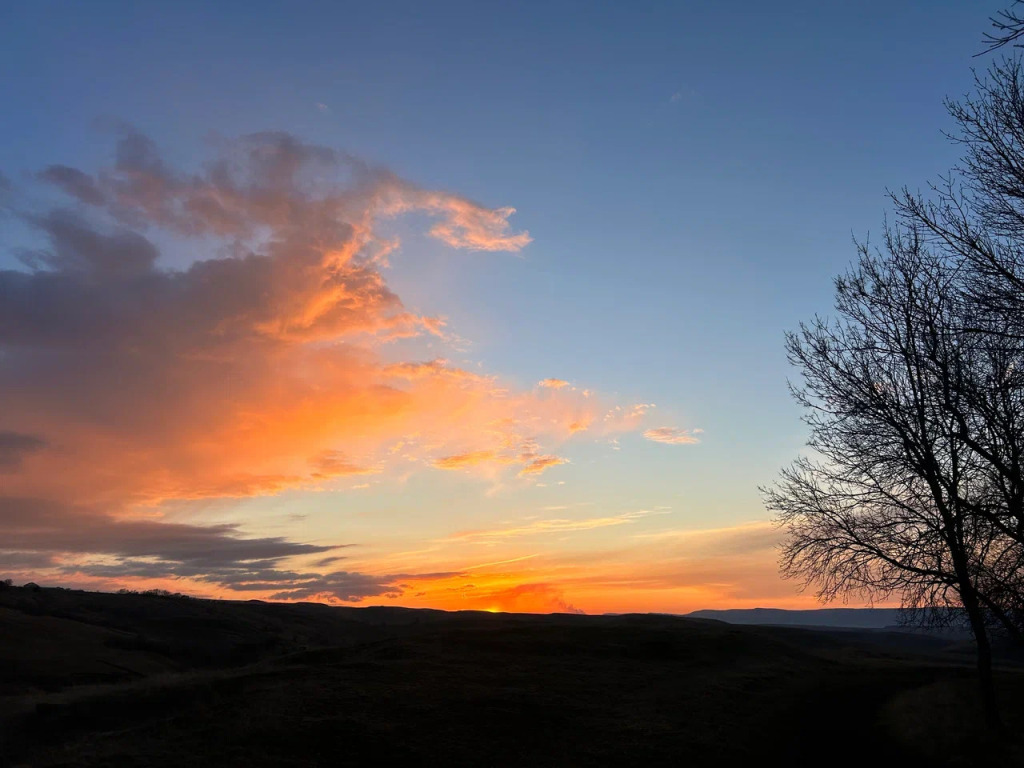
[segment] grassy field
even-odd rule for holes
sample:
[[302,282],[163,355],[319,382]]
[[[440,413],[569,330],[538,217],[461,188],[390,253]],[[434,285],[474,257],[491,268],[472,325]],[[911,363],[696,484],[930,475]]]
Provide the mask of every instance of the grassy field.
[[[991,740],[978,723],[970,658],[960,641],[894,633],[825,631],[728,625],[721,622],[656,615],[546,616],[292,605],[12,588],[0,592],[0,721],[4,764],[40,766],[235,766],[440,765],[463,766],[736,765],[781,760],[793,765],[936,765],[1021,764],[1023,753],[1014,736]],[[1001,671],[1001,690],[1012,735],[1024,726],[1021,671],[1010,665]]]

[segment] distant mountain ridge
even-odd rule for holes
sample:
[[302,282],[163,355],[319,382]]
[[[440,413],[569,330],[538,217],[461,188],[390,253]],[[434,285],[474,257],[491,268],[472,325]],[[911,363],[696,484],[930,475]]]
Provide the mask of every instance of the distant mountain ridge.
[[734,624],[751,625],[773,625],[865,629],[878,629],[895,628],[915,622],[906,620],[916,618],[915,613],[896,608],[834,608],[803,610],[793,610],[766,608],[751,609],[699,610],[684,615],[689,618],[712,619]]

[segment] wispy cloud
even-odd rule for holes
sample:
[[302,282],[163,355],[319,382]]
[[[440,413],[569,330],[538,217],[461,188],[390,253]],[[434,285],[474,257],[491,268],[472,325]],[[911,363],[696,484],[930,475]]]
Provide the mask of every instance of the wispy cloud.
[[440,469],[461,469],[495,461],[496,456],[496,452],[492,450],[481,450],[452,455],[437,459],[433,462],[434,466]]
[[589,530],[630,524],[640,519],[653,515],[666,513],[648,510],[638,510],[624,513],[618,515],[577,519],[557,518],[533,520],[520,525],[497,529],[464,531],[453,535],[447,540],[481,541],[504,539],[535,535]]
[[699,95],[698,91],[692,87],[686,86],[672,93],[668,100],[669,104],[677,104],[684,101],[692,101],[698,97]]
[[645,543],[656,542],[684,549],[690,553],[707,557],[715,555],[752,553],[756,551],[774,548],[779,542],[780,532],[777,526],[768,521],[753,521],[726,527],[710,529],[684,529],[637,533],[632,537]]
[[538,386],[546,388],[559,389],[570,385],[571,384],[567,381],[555,378],[547,378],[538,382]]
[[549,468],[555,466],[566,463],[566,460],[560,457],[551,455],[546,456],[530,457],[525,460],[525,464],[518,474],[520,476],[537,475],[542,473]]
[[504,565],[533,559],[539,556],[536,553],[523,556],[497,561],[478,564],[465,568],[464,571],[468,573],[477,570],[488,568],[492,568],[499,565]]
[[47,445],[46,441],[34,435],[10,431],[0,431],[0,473],[17,469],[21,464],[23,460],[32,454],[42,450]]
[[[777,579],[776,557],[780,531],[769,521],[750,521],[713,529],[687,530],[677,523],[667,530],[616,530],[649,515],[651,525],[659,520],[652,515],[666,510],[651,510],[581,519],[525,519],[486,530],[465,531],[435,543],[429,553],[452,552],[464,559],[467,545],[483,545],[496,552],[507,552],[510,556],[468,566],[446,577],[412,579],[402,597],[404,603],[456,609],[468,608],[519,611],[558,611],[557,601],[593,612],[630,610],[683,612],[709,606],[748,607],[767,604],[813,607],[814,597],[794,595],[793,586]],[[560,539],[589,530],[614,530],[616,535],[602,537],[611,547],[552,549],[546,537]],[[525,555],[511,556],[526,547]]]
[[310,463],[312,470],[311,477],[318,479],[324,479],[352,475],[374,474],[380,472],[380,468],[364,466],[354,462],[341,451],[328,450],[311,459]]
[[694,444],[699,443],[700,439],[696,435],[701,433],[703,430],[685,430],[672,427],[662,427],[649,429],[643,432],[643,437],[649,440],[656,442],[673,445]]
[[553,455],[539,455],[531,450],[519,450],[519,446],[514,445],[503,451],[493,450],[484,450],[472,451],[441,457],[432,462],[435,468],[447,470],[470,470],[475,468],[508,465],[517,465],[521,467],[518,473],[519,478],[539,475],[552,467],[567,463],[566,459]]

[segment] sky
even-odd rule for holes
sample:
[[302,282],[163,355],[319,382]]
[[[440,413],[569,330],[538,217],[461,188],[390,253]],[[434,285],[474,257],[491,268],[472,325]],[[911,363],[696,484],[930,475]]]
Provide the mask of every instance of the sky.
[[832,307],[832,279],[855,258],[854,241],[881,233],[890,189],[923,189],[958,160],[943,99],[968,93],[994,4],[940,1],[837,3],[624,3],[48,2],[0,4],[0,545],[0,570],[16,580],[108,590],[157,588],[205,596],[483,610],[681,613],[702,608],[815,606],[814,596],[776,574],[778,533],[757,491],[803,451],[807,434],[788,392],[783,333]]

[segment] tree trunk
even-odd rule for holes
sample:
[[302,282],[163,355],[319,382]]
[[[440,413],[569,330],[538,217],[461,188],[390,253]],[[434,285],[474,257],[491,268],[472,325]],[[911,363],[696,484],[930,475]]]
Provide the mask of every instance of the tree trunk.
[[992,666],[992,650],[989,636],[977,597],[970,588],[961,596],[975,639],[980,690],[986,726],[993,731],[1001,730],[1002,726],[996,698]]

